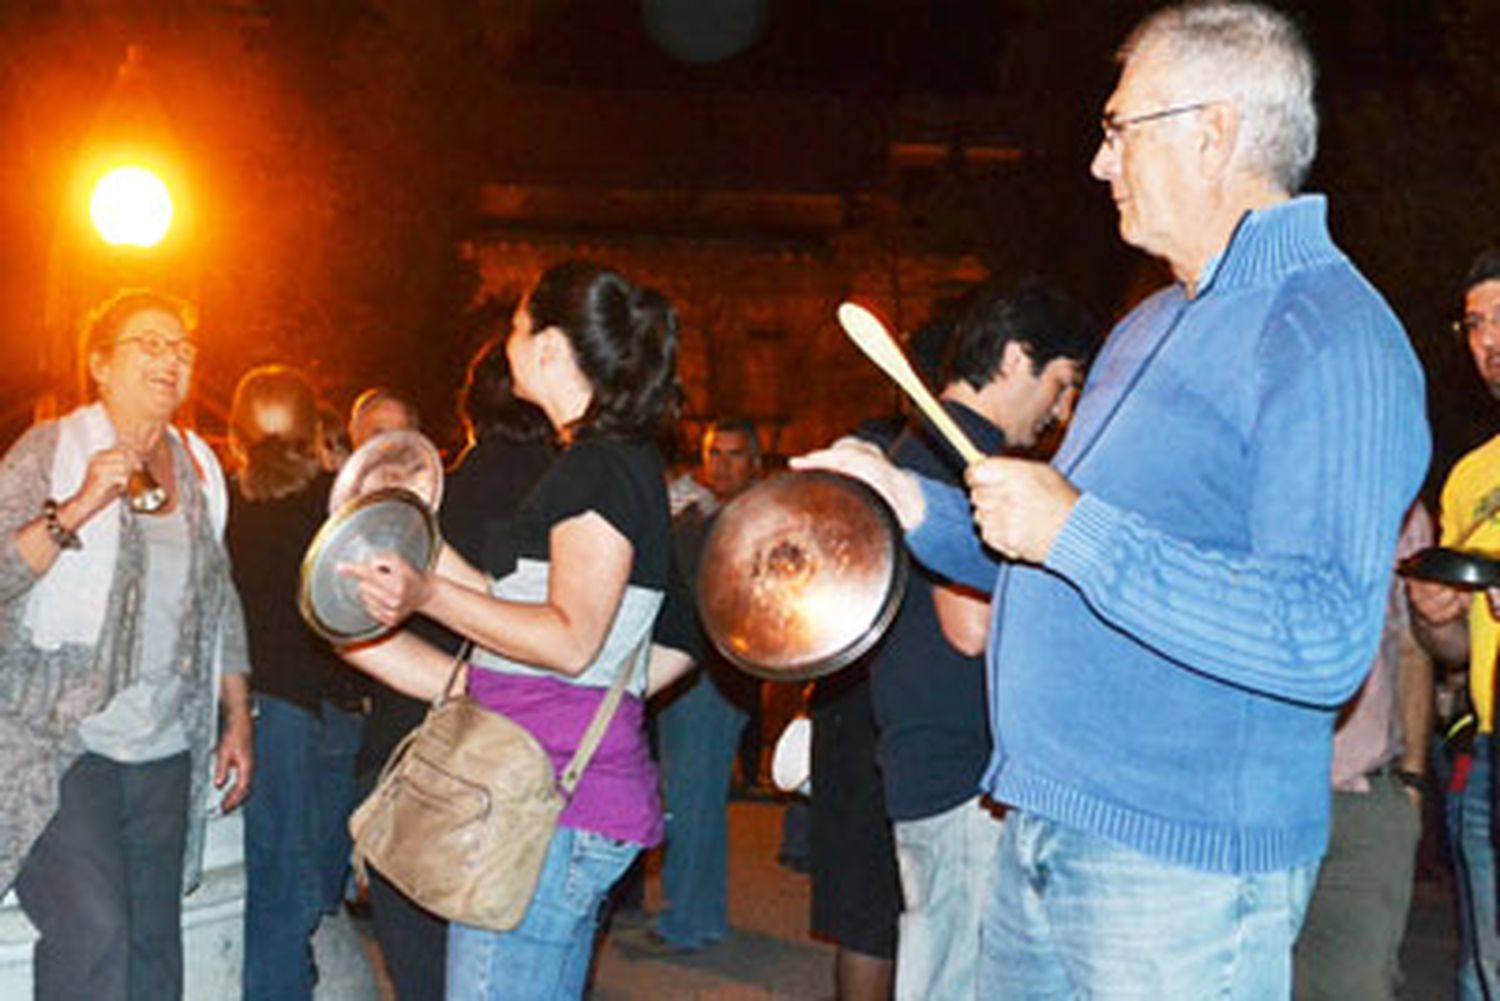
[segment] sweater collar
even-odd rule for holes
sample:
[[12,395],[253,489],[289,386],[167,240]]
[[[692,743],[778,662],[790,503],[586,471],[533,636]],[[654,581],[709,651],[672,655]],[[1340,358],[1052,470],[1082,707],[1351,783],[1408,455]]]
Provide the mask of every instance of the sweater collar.
[[1224,250],[1209,260],[1197,285],[1195,297],[1199,298],[1216,288],[1234,288],[1260,285],[1301,268],[1343,257],[1327,231],[1327,204],[1324,195],[1310,194],[1295,197],[1267,208],[1248,212],[1242,217]]

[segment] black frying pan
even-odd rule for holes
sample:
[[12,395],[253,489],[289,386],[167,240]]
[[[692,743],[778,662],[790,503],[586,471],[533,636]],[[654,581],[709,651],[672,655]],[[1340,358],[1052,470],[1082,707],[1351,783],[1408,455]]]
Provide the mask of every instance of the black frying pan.
[[1500,560],[1479,552],[1435,546],[1421,550],[1399,563],[1397,570],[1401,575],[1409,578],[1446,584],[1454,587],[1476,589],[1500,586]]

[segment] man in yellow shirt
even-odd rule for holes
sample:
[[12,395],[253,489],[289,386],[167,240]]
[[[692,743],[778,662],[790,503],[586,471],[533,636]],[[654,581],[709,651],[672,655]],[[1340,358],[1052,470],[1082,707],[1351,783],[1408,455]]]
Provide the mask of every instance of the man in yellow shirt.
[[[1478,725],[1470,769],[1456,778],[1447,803],[1448,835],[1458,861],[1462,944],[1458,986],[1460,1001],[1500,997],[1500,934],[1497,930],[1495,853],[1491,835],[1495,668],[1500,626],[1484,593],[1413,581],[1409,592],[1417,623],[1428,648],[1440,661],[1468,664],[1470,690]],[[1453,547],[1500,553],[1500,438],[1499,434],[1464,457],[1450,472],[1441,496],[1441,543]],[[1463,285],[1464,313],[1457,325],[1466,338],[1478,372],[1493,396],[1500,400],[1500,251],[1489,250],[1476,259]]]

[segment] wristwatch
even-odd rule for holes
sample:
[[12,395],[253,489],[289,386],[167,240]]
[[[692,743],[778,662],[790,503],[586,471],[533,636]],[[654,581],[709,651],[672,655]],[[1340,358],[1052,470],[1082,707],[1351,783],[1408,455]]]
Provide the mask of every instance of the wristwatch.
[[1396,769],[1390,774],[1404,787],[1421,793],[1425,791],[1427,783],[1427,776],[1423,773],[1407,769]]

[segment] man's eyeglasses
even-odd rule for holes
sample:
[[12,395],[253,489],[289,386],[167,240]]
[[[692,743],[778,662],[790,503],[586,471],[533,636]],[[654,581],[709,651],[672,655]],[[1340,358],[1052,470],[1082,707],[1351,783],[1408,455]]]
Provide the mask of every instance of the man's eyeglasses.
[[120,337],[114,341],[115,345],[133,344],[139,346],[146,355],[152,358],[159,358],[170,351],[177,360],[185,364],[191,364],[195,359],[198,349],[197,343],[189,339],[170,338],[160,334],[145,334]]
[[1452,328],[1454,332],[1467,337],[1472,336],[1486,326],[1500,331],[1500,309],[1487,314],[1469,313],[1452,323]]
[[1103,142],[1111,151],[1118,151],[1126,132],[1133,127],[1178,116],[1206,108],[1213,102],[1198,102],[1190,104],[1166,108],[1161,110],[1123,117],[1112,111],[1105,113],[1101,119]]

